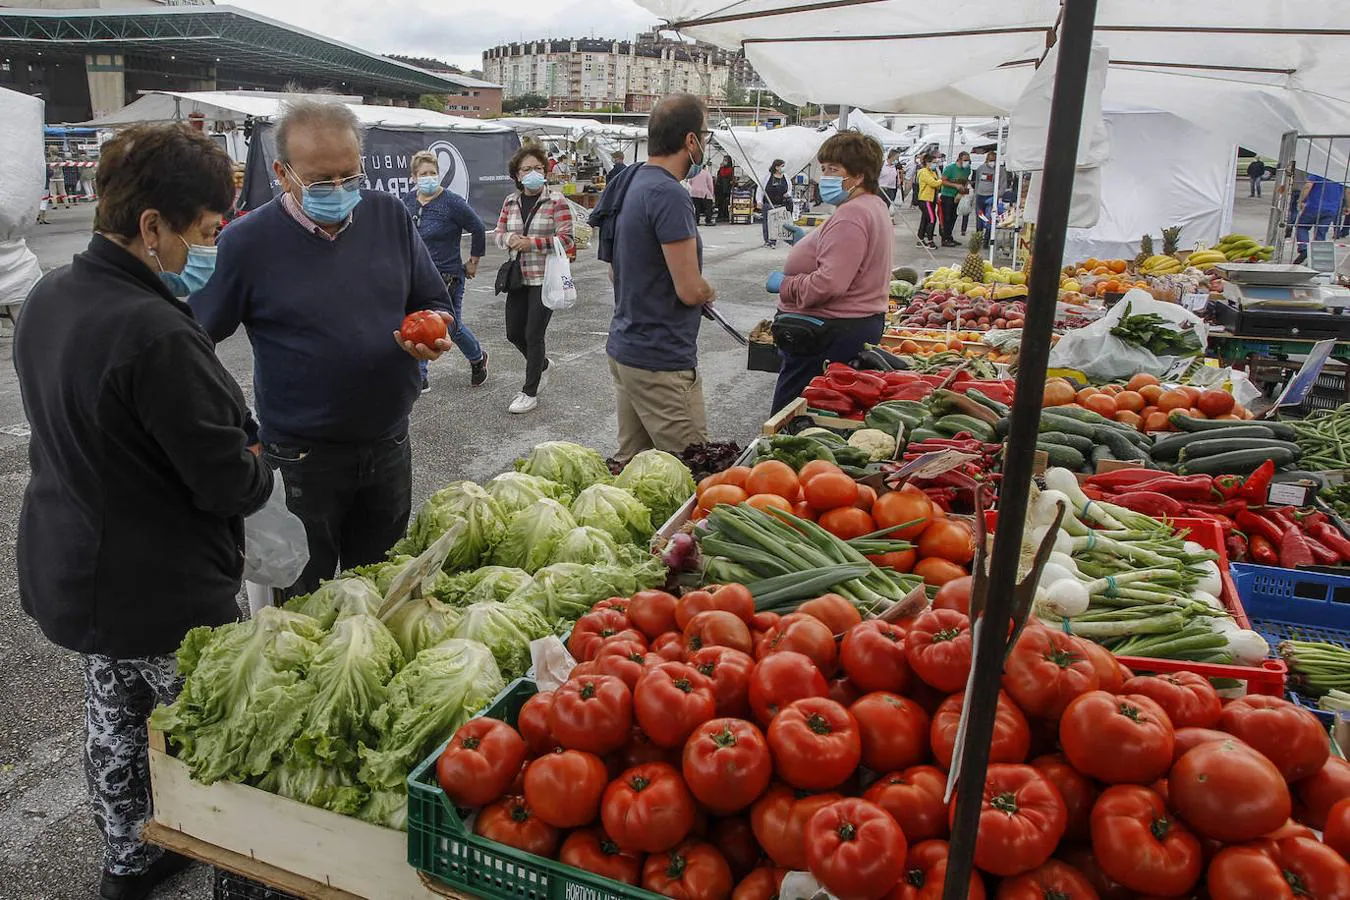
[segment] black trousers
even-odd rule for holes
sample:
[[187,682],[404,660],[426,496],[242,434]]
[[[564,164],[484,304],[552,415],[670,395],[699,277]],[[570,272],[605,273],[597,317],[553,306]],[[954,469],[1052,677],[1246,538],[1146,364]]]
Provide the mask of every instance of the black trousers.
[[931,241],[934,237],[936,218],[936,201],[920,201],[918,204],[921,216],[918,234],[918,239]]
[[695,208],[696,220],[700,220],[709,225],[714,225],[716,222],[717,212],[714,198],[694,198],[693,203]]
[[829,341],[821,353],[810,356],[789,355],[779,350],[781,362],[780,370],[773,397],[771,413],[776,413],[796,399],[814,377],[821,374],[826,364],[833,361],[848,362],[861,351],[866,343],[879,343],[885,328],[885,317],[881,313],[871,317],[831,320],[832,330]]
[[411,509],[411,459],[409,439],[404,437],[353,445],[265,445],[266,460],[279,470],[284,480],[288,509],[304,522],[311,557],[299,580],[286,591],[289,597],[313,592],[321,580],[331,578],[335,572],[381,561],[406,530]]
[[959,197],[940,195],[941,206],[940,213],[940,232],[943,241],[953,241],[953,230],[957,218],[956,209]]
[[522,391],[529,396],[536,396],[541,375],[546,366],[546,332],[553,312],[542,304],[542,286],[528,286],[518,291],[512,291],[507,294],[505,309],[505,324],[508,341],[522,354],[526,362],[526,376]]

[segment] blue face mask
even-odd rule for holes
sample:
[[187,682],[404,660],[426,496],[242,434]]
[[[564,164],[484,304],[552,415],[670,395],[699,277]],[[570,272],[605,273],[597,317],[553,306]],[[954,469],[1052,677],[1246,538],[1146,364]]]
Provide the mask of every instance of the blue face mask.
[[706,150],[700,142],[700,161],[695,162],[691,153],[690,158],[691,164],[688,172],[685,178],[691,179],[698,175],[702,170],[704,166],[703,160],[706,156]]
[[345,221],[360,202],[362,198],[359,188],[354,190],[340,189],[326,195],[316,196],[307,188],[303,188],[302,199],[302,209],[315,223],[332,225]]
[[536,192],[542,189],[546,183],[546,178],[541,172],[535,171],[529,171],[520,180],[524,189],[531,192]]
[[438,176],[422,176],[417,179],[417,192],[425,196],[429,196],[435,193],[441,186],[440,180]]
[[181,298],[201,290],[209,280],[215,269],[217,254],[216,246],[195,245],[189,244],[179,235],[180,240],[187,248],[187,255],[184,268],[181,273],[163,270],[157,255],[153,257],[161,269],[159,276],[175,296]]
[[822,176],[819,182],[819,190],[822,201],[832,205],[839,205],[848,198],[848,193],[843,184],[843,178],[839,176]]

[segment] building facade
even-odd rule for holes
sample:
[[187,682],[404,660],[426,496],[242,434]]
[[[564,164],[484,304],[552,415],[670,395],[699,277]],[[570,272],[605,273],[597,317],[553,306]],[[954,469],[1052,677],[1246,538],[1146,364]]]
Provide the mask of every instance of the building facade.
[[482,73],[466,73],[459,68],[438,59],[387,54],[389,58],[436,74],[459,85],[459,90],[445,95],[445,107],[440,110],[446,114],[474,118],[493,118],[502,115],[503,86],[476,77]]
[[732,73],[724,50],[641,36],[636,42],[598,39],[543,40],[497,46],[483,53],[484,78],[501,85],[505,99],[533,94],[547,98],[550,110],[648,112],[660,97],[674,92],[688,92],[713,103],[724,101],[727,82]]

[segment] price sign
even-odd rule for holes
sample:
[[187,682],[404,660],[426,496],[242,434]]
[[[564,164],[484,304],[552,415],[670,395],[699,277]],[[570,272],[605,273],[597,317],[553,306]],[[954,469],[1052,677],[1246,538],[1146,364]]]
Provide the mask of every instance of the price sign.
[[1186,309],[1195,312],[1203,312],[1207,306],[1209,301],[1209,292],[1193,292],[1184,294],[1181,299],[1181,305]]
[[951,470],[966,462],[979,459],[979,455],[950,449],[925,453],[902,466],[890,475],[897,478],[928,479],[934,478]]
[[1298,371],[1290,381],[1275,404],[1276,407],[1299,405],[1304,401],[1333,350],[1336,343],[1335,339],[1331,339],[1316,342]]

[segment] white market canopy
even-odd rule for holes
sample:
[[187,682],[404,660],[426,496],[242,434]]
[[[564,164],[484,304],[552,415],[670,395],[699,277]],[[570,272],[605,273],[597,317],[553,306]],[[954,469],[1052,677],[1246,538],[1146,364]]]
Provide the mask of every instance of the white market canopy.
[[595,119],[563,117],[504,117],[492,121],[511,128],[521,135],[545,136],[578,140],[588,137],[601,136],[623,140],[645,139],[647,135],[646,128],[605,123]]
[[502,133],[511,129],[493,122],[448,115],[424,109],[386,106],[362,105],[359,97],[239,91],[175,92],[167,91],[146,92],[128,106],[80,125],[98,128],[110,128],[142,123],[186,121],[191,113],[200,113],[208,123],[229,123],[234,127],[242,127],[245,118],[270,119],[278,115],[287,97],[309,97],[328,100],[338,99],[349,105],[363,126],[407,130],[421,130]]
[[[681,34],[743,52],[770,89],[792,103],[844,104],[873,110],[971,116],[1003,115],[1012,109],[1054,36],[1061,0],[958,0],[936,5],[893,0],[637,0]],[[1343,3],[1309,0],[1099,0],[1094,39],[1108,49],[1111,59],[1103,101],[1113,107],[1162,109],[1264,155],[1278,156],[1280,134],[1292,130],[1320,134],[1343,133],[1350,118],[1350,31]]]

